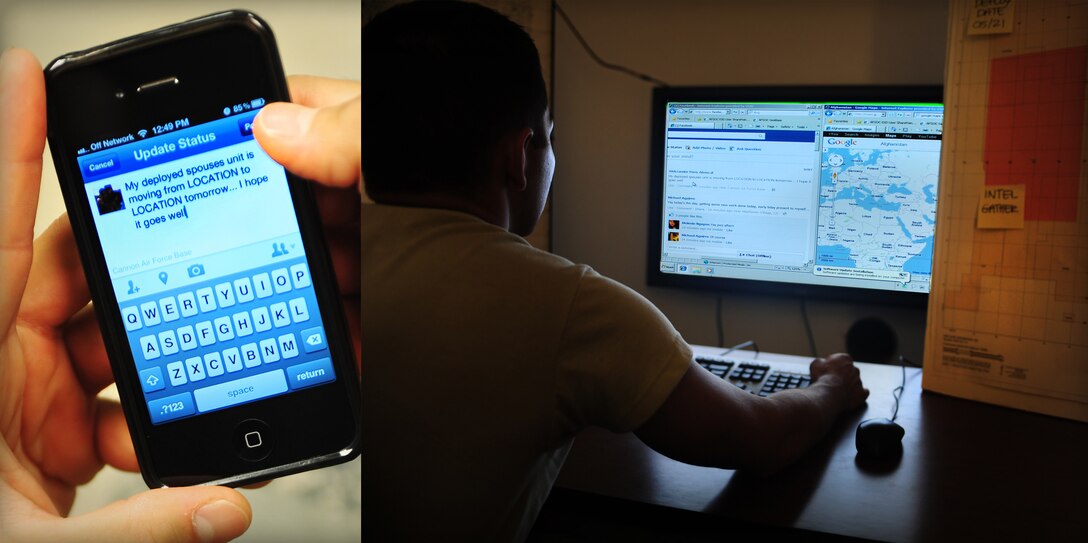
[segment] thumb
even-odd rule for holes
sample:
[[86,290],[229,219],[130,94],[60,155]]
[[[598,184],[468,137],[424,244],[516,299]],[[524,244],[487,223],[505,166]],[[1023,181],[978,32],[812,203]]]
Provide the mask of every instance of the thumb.
[[244,533],[251,523],[252,512],[248,501],[237,491],[223,487],[187,487],[154,489],[111,504],[94,512],[58,521],[59,530],[51,530],[57,541],[81,541],[111,543],[122,541],[154,541],[158,543],[218,543],[232,540]]
[[295,174],[330,186],[347,187],[359,184],[361,180],[360,154],[361,144],[361,98],[357,97],[340,104],[316,109],[286,102],[269,104],[257,116],[254,123],[254,134],[261,147],[275,160]]

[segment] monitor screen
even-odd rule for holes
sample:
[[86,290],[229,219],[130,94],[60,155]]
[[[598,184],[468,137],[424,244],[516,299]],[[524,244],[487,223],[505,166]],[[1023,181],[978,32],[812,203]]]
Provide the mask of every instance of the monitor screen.
[[648,284],[917,304],[925,304],[930,287],[943,114],[941,87],[840,87],[714,88],[656,88],[653,97]]

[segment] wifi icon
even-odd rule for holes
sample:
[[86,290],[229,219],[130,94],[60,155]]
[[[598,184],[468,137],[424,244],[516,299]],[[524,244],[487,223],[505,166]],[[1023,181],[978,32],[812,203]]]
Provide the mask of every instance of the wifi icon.
[[138,131],[138,135],[142,138],[144,138],[146,135],[148,131],[146,129],[142,129]]

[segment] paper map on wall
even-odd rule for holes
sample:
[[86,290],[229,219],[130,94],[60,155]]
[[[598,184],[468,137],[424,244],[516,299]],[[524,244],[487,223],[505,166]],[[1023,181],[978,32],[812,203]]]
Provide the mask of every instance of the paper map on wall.
[[[928,390],[1088,422],[1088,138],[1086,134],[1086,72],[1088,68],[1088,3],[1056,0],[1018,0],[1011,34],[969,36],[970,19],[978,1],[962,0],[950,5],[949,55],[946,76],[946,104],[933,281],[928,315],[923,385]],[[1023,228],[979,228],[980,198],[1000,196],[1010,186],[1023,187],[1017,205],[1023,205]]]

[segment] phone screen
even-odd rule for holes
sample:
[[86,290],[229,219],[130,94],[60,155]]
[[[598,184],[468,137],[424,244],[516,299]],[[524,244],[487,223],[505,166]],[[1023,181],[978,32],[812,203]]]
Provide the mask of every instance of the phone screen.
[[158,425],[329,383],[336,379],[285,170],[262,150],[252,135],[252,122],[264,99],[256,98],[241,107],[223,109],[223,118],[191,125],[185,116],[117,138],[94,142],[78,151],[78,165],[151,422]]

